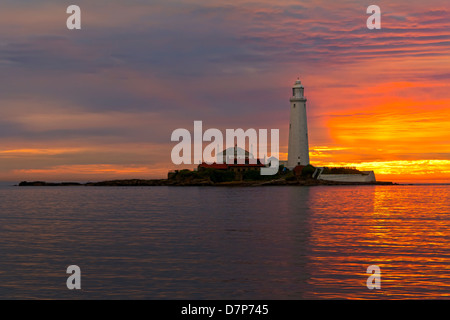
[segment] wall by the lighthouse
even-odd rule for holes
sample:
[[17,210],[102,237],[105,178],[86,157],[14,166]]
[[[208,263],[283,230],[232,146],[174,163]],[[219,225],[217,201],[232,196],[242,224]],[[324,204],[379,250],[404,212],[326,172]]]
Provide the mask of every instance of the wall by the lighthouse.
[[289,134],[288,157],[287,168],[292,169],[298,165],[306,166],[310,163],[309,156],[308,131],[307,126],[306,103],[307,100],[304,96],[304,88],[300,80],[297,80],[292,89],[292,96],[290,99],[290,104],[291,106],[290,111]]
[[374,171],[362,171],[361,174],[320,174],[316,179],[323,180],[341,182],[352,182],[367,183],[371,183],[376,182]]

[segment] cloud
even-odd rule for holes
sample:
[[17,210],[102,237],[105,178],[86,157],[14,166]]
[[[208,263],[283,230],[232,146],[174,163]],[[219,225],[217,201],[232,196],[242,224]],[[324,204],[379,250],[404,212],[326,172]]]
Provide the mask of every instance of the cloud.
[[[82,31],[68,31],[65,26],[67,4],[56,1],[20,1],[4,0],[0,14],[0,89],[0,140],[2,148],[10,150],[52,150],[65,146],[79,151],[57,155],[16,154],[1,163],[0,178],[33,171],[35,176],[52,167],[54,176],[68,165],[83,165],[99,174],[92,166],[139,164],[142,156],[139,150],[147,144],[155,151],[148,155],[150,163],[165,163],[170,152],[170,132],[178,127],[191,128],[193,120],[202,120],[207,127],[230,128],[281,128],[281,148],[286,152],[290,86],[299,75],[306,87],[311,146],[324,145],[345,150],[329,150],[330,154],[348,162],[378,157],[379,153],[371,151],[357,152],[366,144],[372,148],[392,146],[389,157],[422,157],[420,151],[427,157],[449,155],[445,127],[449,98],[447,81],[449,73],[450,15],[443,0],[420,1],[414,0],[382,4],[382,30],[370,32],[365,25],[367,15],[361,1],[351,0],[339,3],[323,0],[305,2],[256,0],[226,2],[184,1],[90,1],[80,0],[77,4],[82,8]],[[410,153],[408,145],[419,132],[426,138]],[[376,132],[382,127],[386,136],[398,139],[395,145]],[[435,139],[433,152],[428,139]],[[22,164],[20,168],[10,163]]]

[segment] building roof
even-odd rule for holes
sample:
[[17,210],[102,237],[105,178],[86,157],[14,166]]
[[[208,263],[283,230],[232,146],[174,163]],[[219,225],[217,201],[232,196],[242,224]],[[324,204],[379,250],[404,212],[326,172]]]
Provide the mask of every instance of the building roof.
[[263,167],[265,166],[258,161],[258,163],[254,164],[247,163],[245,164],[230,164],[227,166],[232,167]]
[[296,175],[301,175],[302,172],[305,167],[304,165],[297,165],[293,170]]
[[216,163],[208,164],[204,162],[197,167],[201,168],[205,168],[220,169],[228,169],[228,165],[226,164],[218,164]]
[[294,88],[304,88],[303,85],[302,85],[300,80],[298,79],[295,81]]
[[248,162],[244,164],[240,164],[236,162],[233,164],[220,164],[216,163],[208,164],[204,162],[198,165],[200,166],[197,167],[202,168],[209,168],[223,170],[227,169],[230,167],[264,167],[264,165],[258,160],[257,159],[257,163],[253,164],[249,163]]

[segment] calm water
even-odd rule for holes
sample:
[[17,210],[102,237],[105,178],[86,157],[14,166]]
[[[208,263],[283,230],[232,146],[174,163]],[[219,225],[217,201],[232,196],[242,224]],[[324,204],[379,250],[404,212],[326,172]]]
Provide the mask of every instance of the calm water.
[[[361,298],[365,299],[450,298],[450,186],[436,186],[292,187],[231,188],[191,187],[154,187],[132,188],[96,187],[32,187],[28,188],[0,187],[0,299],[28,298],[124,299],[260,299]],[[66,267],[73,264],[80,266],[82,273],[82,291],[71,291],[66,288]],[[381,290],[368,290],[366,268],[373,263],[381,268]]]

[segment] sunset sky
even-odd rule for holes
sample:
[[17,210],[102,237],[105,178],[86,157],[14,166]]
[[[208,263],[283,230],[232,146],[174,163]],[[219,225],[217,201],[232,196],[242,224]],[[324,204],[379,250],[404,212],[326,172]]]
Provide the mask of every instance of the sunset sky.
[[[378,180],[431,182],[450,182],[450,4],[448,0],[357,1],[353,0],[332,1],[238,0],[226,1],[186,0],[30,1],[2,0],[0,11],[0,181],[44,180],[49,181],[82,181],[121,178],[162,178],[174,167],[169,156],[175,143],[170,141],[172,131],[178,128],[193,130],[194,120],[202,120],[204,128],[255,128],[280,129],[280,158],[287,158],[287,149],[291,87],[298,76],[302,81],[307,99],[311,163],[317,166],[354,166],[360,169],[375,171]],[[72,4],[80,5],[82,12],[82,30],[68,30],[66,8]],[[381,30],[368,30],[366,8],[374,3],[382,9]]]

